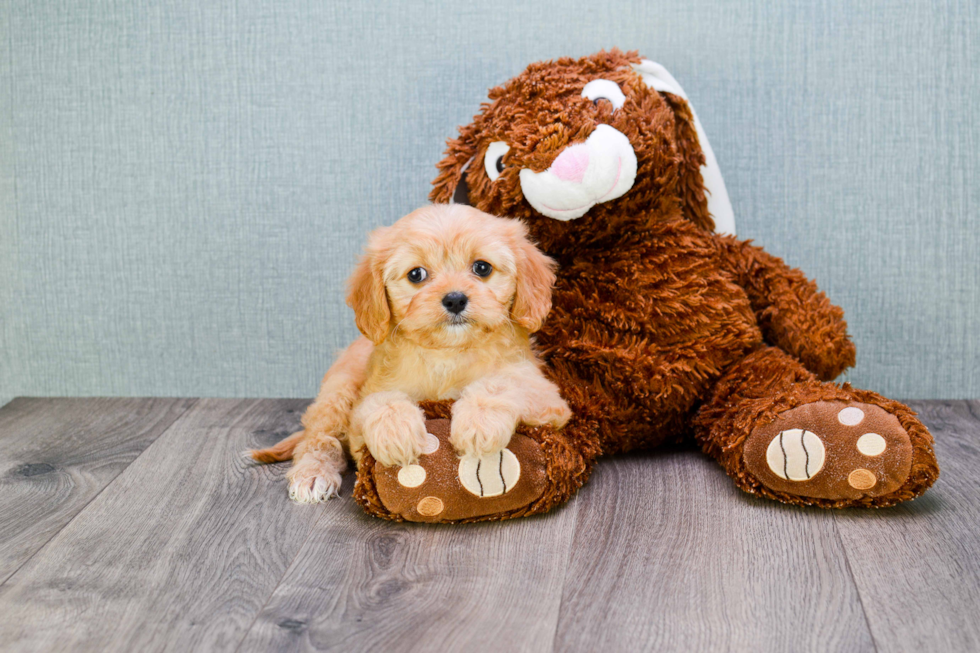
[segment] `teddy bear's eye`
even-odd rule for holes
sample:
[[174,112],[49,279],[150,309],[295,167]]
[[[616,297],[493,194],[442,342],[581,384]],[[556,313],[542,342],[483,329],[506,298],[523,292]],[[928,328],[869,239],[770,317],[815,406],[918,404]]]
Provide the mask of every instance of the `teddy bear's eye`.
[[410,282],[414,284],[420,283],[428,277],[428,273],[425,269],[421,267],[417,267],[409,271],[407,277]]
[[504,170],[503,157],[509,151],[509,147],[504,141],[497,141],[490,144],[487,149],[484,162],[486,172],[491,181],[495,181]]
[[602,99],[608,100],[612,105],[614,110],[621,108],[625,102],[626,98],[619,86],[610,80],[598,79],[590,82],[583,88],[582,97],[592,100],[594,104],[598,104],[598,101]]

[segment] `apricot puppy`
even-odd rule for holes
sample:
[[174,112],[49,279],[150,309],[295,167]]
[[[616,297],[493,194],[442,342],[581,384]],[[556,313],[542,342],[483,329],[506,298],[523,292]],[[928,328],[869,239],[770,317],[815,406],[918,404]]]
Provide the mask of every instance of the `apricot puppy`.
[[525,227],[520,221],[498,218],[464,205],[432,205],[418,209],[389,226],[372,232],[365,254],[348,283],[348,303],[354,310],[357,325],[363,336],[347,348],[324,377],[318,397],[303,416],[304,430],[265,450],[252,452],[254,459],[266,462],[295,458],[287,476],[293,500],[316,503],[338,493],[347,454],[359,462],[364,446],[380,464],[401,466],[416,463],[426,444],[425,419],[417,401],[454,399],[450,441],[461,456],[482,456],[505,448],[518,424],[564,426],[571,414],[557,387],[544,376],[532,348],[531,334],[538,329],[550,309],[555,264],[527,239]]

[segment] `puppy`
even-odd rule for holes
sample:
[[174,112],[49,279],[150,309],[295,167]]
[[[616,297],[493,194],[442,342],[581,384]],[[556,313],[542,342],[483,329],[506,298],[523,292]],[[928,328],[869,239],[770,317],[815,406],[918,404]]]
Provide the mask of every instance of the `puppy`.
[[518,424],[564,426],[571,413],[554,384],[546,378],[532,349],[531,334],[539,328],[550,309],[555,263],[531,244],[521,221],[498,218],[464,205],[430,205],[414,211],[390,226],[372,232],[365,254],[348,282],[348,304],[353,308],[361,337],[346,349],[324,377],[318,397],[302,417],[303,430],[268,449],[250,452],[260,462],[295,459],[287,475],[291,497],[298,502],[318,502],[337,494],[348,455],[359,462],[363,446],[384,466],[416,463],[426,443],[425,417],[417,401],[453,399],[450,442],[461,456],[482,456],[505,448]]

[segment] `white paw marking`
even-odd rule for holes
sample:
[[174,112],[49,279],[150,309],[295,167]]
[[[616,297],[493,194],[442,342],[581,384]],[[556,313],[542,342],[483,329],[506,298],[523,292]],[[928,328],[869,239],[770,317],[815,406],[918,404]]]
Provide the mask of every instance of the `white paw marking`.
[[319,503],[328,500],[333,497],[339,497],[340,482],[336,479],[329,479],[324,476],[305,477],[291,484],[289,488],[289,498],[298,503]]
[[412,464],[401,468],[397,476],[399,483],[403,486],[411,488],[417,487],[425,481],[426,475],[425,469],[419,465]]
[[520,464],[516,456],[509,449],[504,449],[499,452],[480,457],[474,456],[466,456],[460,460],[458,473],[460,481],[466,490],[479,497],[490,497],[502,495],[514,487],[520,478]]
[[871,457],[877,456],[883,453],[887,446],[885,439],[880,435],[876,433],[866,433],[859,438],[857,442],[857,448],[863,455]]
[[800,481],[809,480],[822,469],[825,459],[825,448],[819,437],[812,432],[800,429],[790,429],[779,434],[772,440],[767,450],[767,462],[772,472],[781,478],[793,481]]
[[436,452],[440,445],[439,439],[434,435],[430,433],[426,433],[425,440],[425,445],[422,450],[422,454],[430,455]]
[[864,412],[860,409],[856,407],[847,407],[838,412],[838,419],[840,423],[846,426],[854,426],[860,423],[864,418]]

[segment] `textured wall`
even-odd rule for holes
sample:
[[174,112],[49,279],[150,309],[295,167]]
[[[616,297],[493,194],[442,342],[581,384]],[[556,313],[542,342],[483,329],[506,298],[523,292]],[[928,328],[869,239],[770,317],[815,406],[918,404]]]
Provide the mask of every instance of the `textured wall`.
[[693,99],[723,168],[742,234],[808,271],[847,312],[860,357],[849,381],[902,397],[980,397],[980,238],[977,231],[980,172],[980,18],[976,2],[680,2],[670,4],[639,0],[610,7],[594,2],[392,3],[240,0],[234,3],[166,0],[124,2],[9,0],[0,4],[0,324],[0,394],[310,396],[336,349],[356,334],[343,302],[342,284],[369,228],[391,221],[424,201],[446,138],[476,111],[487,90],[537,59],[582,54],[617,45],[666,63]]

